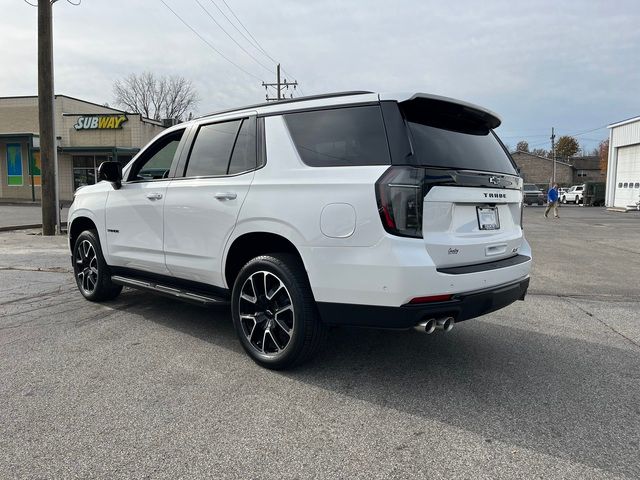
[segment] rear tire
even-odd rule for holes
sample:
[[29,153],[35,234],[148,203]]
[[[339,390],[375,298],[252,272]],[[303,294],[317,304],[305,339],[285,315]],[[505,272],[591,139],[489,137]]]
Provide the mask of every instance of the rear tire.
[[113,284],[111,281],[111,272],[103,256],[97,231],[93,230],[86,230],[79,235],[75,243],[73,253],[73,263],[74,275],[78,288],[83,296],[90,301],[99,302],[113,299],[119,295],[123,286]]
[[303,363],[315,355],[326,338],[327,327],[321,322],[305,269],[295,255],[278,253],[260,256],[249,261],[240,271],[234,283],[232,295],[232,316],[235,329],[243,348],[254,361],[264,367],[276,370],[290,368]]

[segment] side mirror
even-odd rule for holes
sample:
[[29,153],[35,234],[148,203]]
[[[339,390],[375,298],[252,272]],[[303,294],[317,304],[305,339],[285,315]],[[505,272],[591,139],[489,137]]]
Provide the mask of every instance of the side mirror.
[[121,188],[122,174],[122,168],[119,162],[113,161],[106,161],[101,163],[98,169],[98,180],[105,180],[109,182],[117,189]]

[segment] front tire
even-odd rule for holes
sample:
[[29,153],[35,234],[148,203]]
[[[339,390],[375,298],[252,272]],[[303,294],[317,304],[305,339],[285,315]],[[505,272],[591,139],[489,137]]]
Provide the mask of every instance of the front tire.
[[243,348],[255,362],[264,367],[276,370],[290,368],[308,360],[318,351],[326,335],[326,326],[321,322],[306,273],[299,259],[289,254],[271,254],[257,257],[248,262],[240,271],[234,283],[232,295],[232,316],[235,329]]
[[112,299],[118,296],[122,290],[122,286],[111,283],[111,272],[103,256],[97,232],[94,230],[86,230],[81,233],[76,240],[73,252],[73,263],[74,275],[78,288],[83,296],[90,301],[98,302]]

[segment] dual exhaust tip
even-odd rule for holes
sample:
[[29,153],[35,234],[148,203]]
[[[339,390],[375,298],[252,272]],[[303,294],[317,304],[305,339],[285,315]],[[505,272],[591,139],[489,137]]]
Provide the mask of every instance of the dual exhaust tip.
[[416,331],[427,334],[432,334],[435,330],[440,330],[444,332],[448,332],[451,331],[454,325],[455,321],[453,317],[446,317],[437,319],[432,318],[422,322],[417,325],[413,327]]

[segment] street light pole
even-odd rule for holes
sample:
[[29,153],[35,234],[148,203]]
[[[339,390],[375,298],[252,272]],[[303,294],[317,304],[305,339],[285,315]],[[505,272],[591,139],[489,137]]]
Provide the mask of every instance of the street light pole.
[[551,138],[552,148],[553,168],[552,184],[556,184],[556,163],[555,142],[555,136],[554,129],[552,126],[552,133]]

